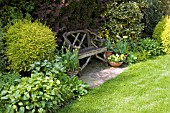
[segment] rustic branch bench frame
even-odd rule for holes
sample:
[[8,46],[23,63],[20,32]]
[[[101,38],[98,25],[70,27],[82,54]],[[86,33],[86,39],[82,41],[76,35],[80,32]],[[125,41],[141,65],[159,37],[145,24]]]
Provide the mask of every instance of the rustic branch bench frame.
[[[75,48],[79,49],[78,50],[78,60],[85,58],[87,58],[86,62],[81,66],[83,67],[80,67],[80,70],[83,70],[87,65],[91,58],[91,56],[95,55],[96,57],[97,58],[105,62],[107,62],[107,60],[103,57],[98,56],[98,54],[102,53],[106,51],[107,51],[107,47],[104,46],[104,44],[105,40],[103,39],[95,33],[87,29],[83,30],[78,30],[74,31],[66,32],[63,34],[64,42],[64,44],[65,46],[70,48],[70,52],[71,51]],[[99,42],[100,44],[98,45],[94,42]],[[71,37],[71,41],[70,39]]]

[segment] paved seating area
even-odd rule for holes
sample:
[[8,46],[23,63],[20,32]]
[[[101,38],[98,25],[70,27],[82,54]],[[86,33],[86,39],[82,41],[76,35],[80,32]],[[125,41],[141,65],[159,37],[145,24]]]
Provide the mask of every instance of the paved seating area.
[[127,65],[125,64],[124,64],[120,67],[115,67],[117,68],[108,66],[107,67],[106,63],[103,62],[98,60],[92,60],[92,62],[88,64],[88,65],[82,72],[82,76],[79,78],[90,85],[90,89],[91,88],[98,86],[102,84],[107,80],[108,80],[117,76],[125,70],[127,69]]

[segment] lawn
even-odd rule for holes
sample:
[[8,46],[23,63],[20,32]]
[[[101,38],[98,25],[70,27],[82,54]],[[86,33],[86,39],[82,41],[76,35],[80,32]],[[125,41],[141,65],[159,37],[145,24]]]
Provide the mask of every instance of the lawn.
[[129,66],[128,70],[127,70],[121,74],[117,77],[108,81],[102,85],[93,89],[91,89],[87,95],[75,101],[71,104],[68,105],[59,111],[59,113],[170,113],[170,56],[166,55],[167,56],[161,56],[154,59],[139,63]]

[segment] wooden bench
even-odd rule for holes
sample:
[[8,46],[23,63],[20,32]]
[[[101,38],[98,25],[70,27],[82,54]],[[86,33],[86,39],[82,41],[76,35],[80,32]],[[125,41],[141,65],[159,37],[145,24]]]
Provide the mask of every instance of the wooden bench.
[[79,52],[78,53],[78,58],[79,60],[85,58],[87,58],[85,62],[80,68],[80,70],[83,70],[87,65],[91,58],[91,56],[95,55],[97,58],[105,62],[106,62],[106,59],[102,57],[101,57],[97,54],[107,51],[107,49],[104,45],[105,40],[103,39],[95,33],[87,29],[85,30],[79,30],[67,32],[66,31],[63,35],[64,39],[64,43],[66,47],[70,47],[70,51],[71,51],[75,48],[77,48]]

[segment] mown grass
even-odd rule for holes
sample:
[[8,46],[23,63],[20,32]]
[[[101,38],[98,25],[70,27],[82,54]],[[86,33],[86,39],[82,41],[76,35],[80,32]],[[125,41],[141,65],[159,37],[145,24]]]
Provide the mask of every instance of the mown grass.
[[57,112],[62,113],[170,113],[170,56],[166,55],[167,56],[161,56],[154,59],[143,62],[129,66],[128,70],[127,70],[121,74],[117,77],[108,81],[102,85],[93,89],[90,90],[88,95],[85,96],[68,105],[59,111]]

